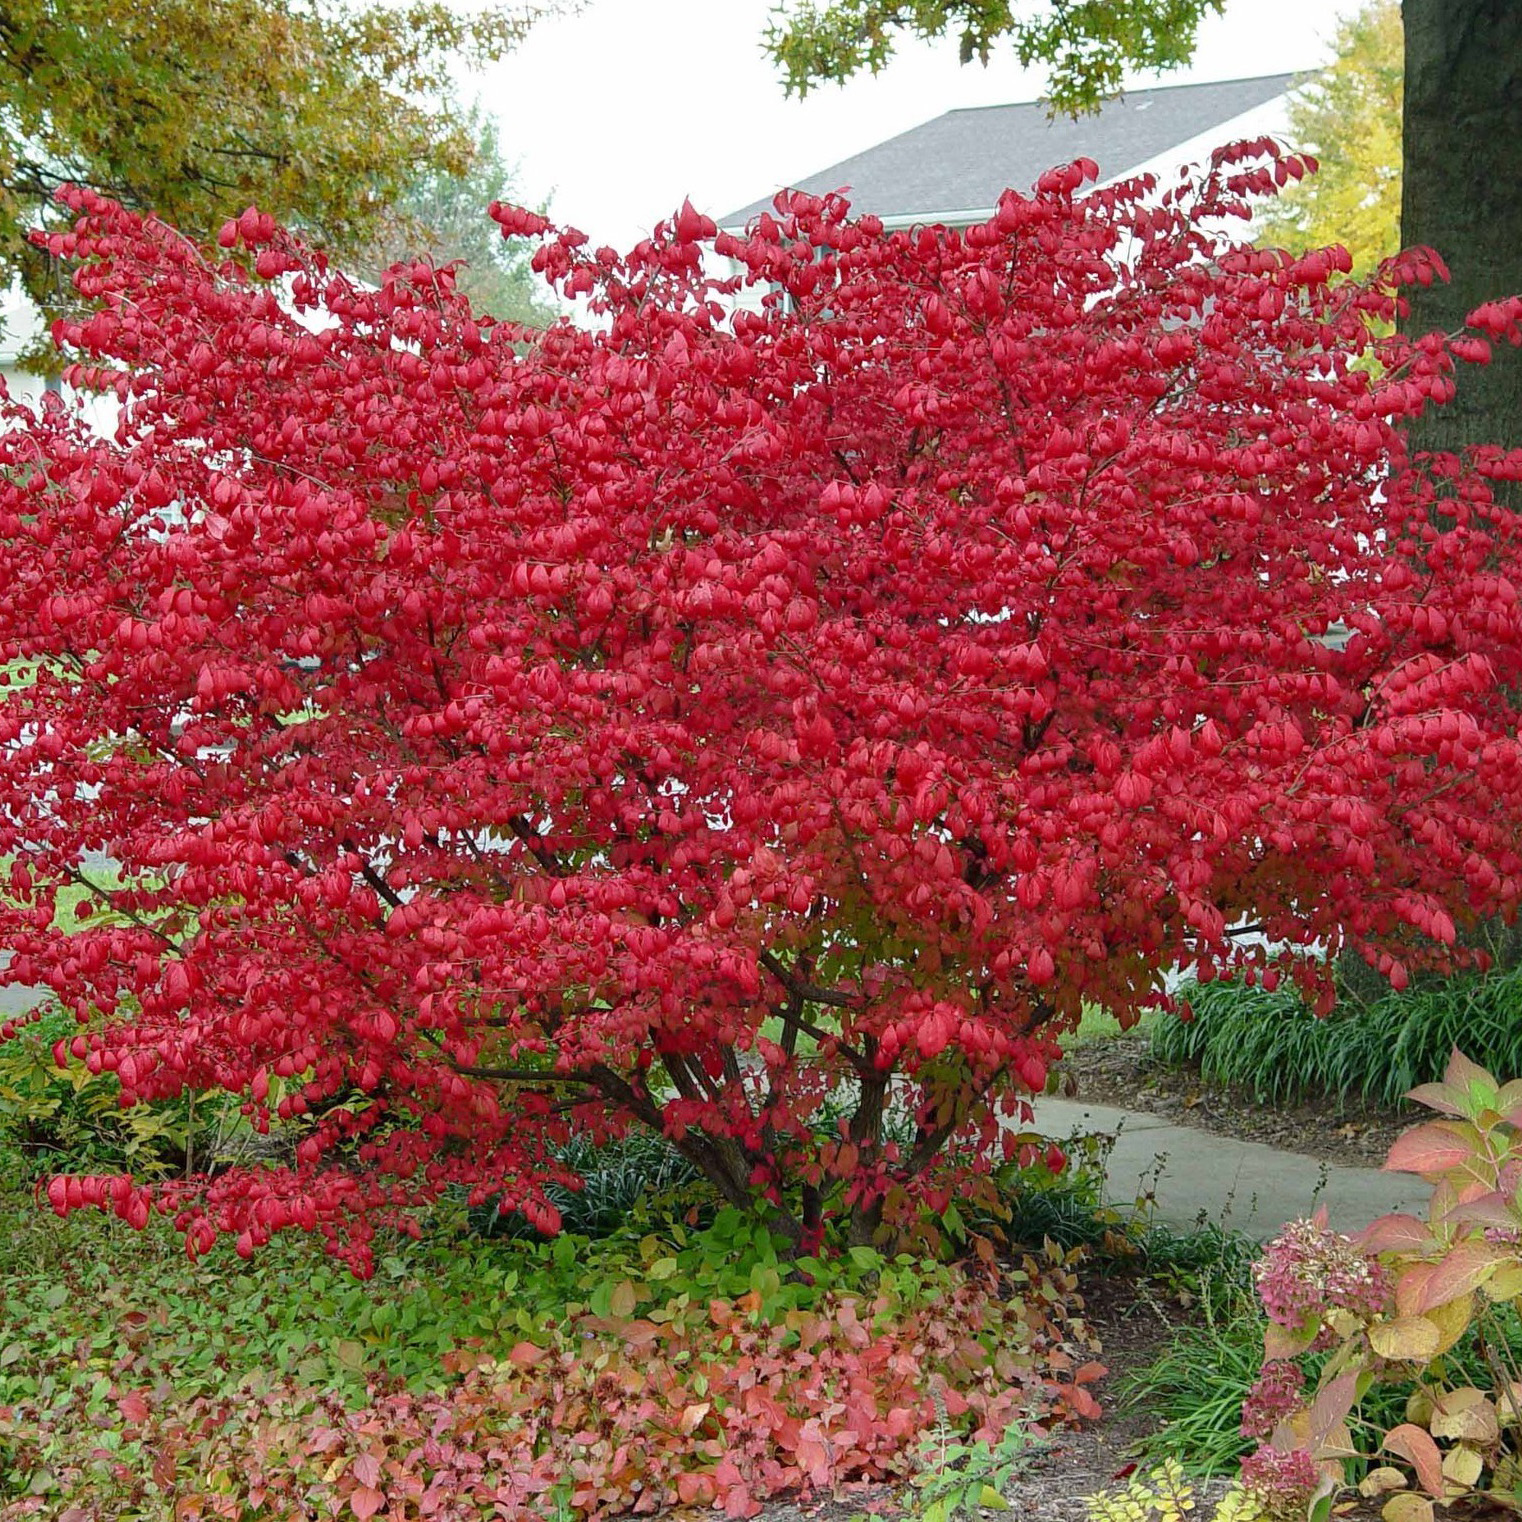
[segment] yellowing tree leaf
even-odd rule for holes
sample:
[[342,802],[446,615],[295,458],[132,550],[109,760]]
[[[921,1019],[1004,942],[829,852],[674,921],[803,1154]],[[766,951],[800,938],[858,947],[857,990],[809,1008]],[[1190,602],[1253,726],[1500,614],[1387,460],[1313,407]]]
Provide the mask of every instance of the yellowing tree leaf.
[[1436,1400],[1434,1411],[1428,1425],[1434,1437],[1469,1441],[1485,1444],[1493,1443],[1499,1435],[1499,1425],[1495,1407],[1482,1391],[1474,1387],[1464,1387],[1441,1394]]
[[1469,1326],[1473,1315],[1474,1298],[1471,1293],[1449,1301],[1426,1312],[1425,1317],[1438,1328],[1440,1335],[1438,1356],[1447,1351],[1459,1341]]
[[1420,1315],[1403,1317],[1371,1326],[1368,1333],[1370,1345],[1377,1354],[1384,1358],[1426,1363],[1436,1356],[1441,1340],[1441,1335],[1437,1326],[1425,1317]]
[[1320,1319],[1313,1317],[1305,1328],[1296,1332],[1271,1321],[1266,1324],[1264,1334],[1265,1361],[1283,1360],[1297,1356],[1308,1349],[1320,1328]]
[[1522,1263],[1513,1262],[1502,1265],[1484,1285],[1483,1289],[1487,1298],[1494,1302],[1503,1302],[1511,1300],[1522,1294]]
[[1433,1522],[1434,1510],[1432,1502],[1423,1496],[1407,1491],[1392,1495],[1385,1501],[1381,1514],[1385,1522]]
[[1408,1487],[1407,1476],[1401,1471],[1391,1466],[1379,1466],[1370,1470],[1360,1483],[1358,1489],[1363,1496],[1371,1498]]
[[1452,1482],[1468,1490],[1474,1488],[1482,1477],[1484,1466],[1482,1456],[1477,1450],[1466,1446],[1458,1446],[1449,1450],[1444,1456],[1442,1464],[1443,1474]]

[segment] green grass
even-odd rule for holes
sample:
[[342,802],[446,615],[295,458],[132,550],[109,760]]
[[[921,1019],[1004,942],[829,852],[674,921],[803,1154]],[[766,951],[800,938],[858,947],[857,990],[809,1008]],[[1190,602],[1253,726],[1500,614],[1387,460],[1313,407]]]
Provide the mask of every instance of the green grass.
[[[1078,1026],[1062,1038],[1063,1048],[1068,1050],[1113,1039],[1123,1033],[1118,1019],[1108,1011],[1097,1005],[1085,1004]],[[1156,1021],[1157,1017],[1154,1013],[1143,1016],[1138,1028],[1147,1031]]]
[[1152,1053],[1170,1066],[1196,1063],[1206,1081],[1242,1086],[1260,1103],[1287,1104],[1312,1096],[1392,1107],[1415,1085],[1438,1079],[1454,1046],[1504,1080],[1522,1075],[1522,967],[1485,975],[1470,974],[1386,994],[1367,1005],[1344,1005],[1325,1018],[1317,1018],[1290,987],[1270,993],[1233,982],[1220,982],[1185,990],[1194,1010],[1194,1021],[1161,1020],[1152,1025]]

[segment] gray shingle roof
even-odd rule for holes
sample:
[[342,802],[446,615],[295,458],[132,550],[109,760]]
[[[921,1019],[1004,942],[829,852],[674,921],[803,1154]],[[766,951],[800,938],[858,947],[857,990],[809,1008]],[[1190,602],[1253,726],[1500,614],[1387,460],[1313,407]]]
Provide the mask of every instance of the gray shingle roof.
[[[1103,179],[1119,178],[1163,152],[1286,93],[1295,76],[1281,74],[1250,79],[1139,90],[1105,104],[1096,114],[1075,121],[1062,116],[1050,119],[1042,102],[954,110],[831,167],[797,181],[793,188],[817,194],[849,188],[853,211],[893,219],[956,221],[958,213],[992,210],[1005,187],[1028,190],[1047,168],[1085,156],[1098,162]],[[772,206],[769,195],[720,219],[723,226],[736,229]]]

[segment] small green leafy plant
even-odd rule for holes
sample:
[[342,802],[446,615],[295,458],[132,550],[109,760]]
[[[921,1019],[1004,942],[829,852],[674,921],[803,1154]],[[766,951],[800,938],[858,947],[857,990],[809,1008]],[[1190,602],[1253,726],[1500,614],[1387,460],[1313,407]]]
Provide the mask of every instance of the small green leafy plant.
[[[1171,1458],[1146,1473],[1134,1473],[1126,1484],[1087,1498],[1088,1522],[1183,1522],[1190,1518],[1203,1522],[1199,1515],[1199,1496],[1194,1482],[1187,1476],[1179,1460]],[[1267,1522],[1267,1515],[1258,1499],[1239,1485],[1233,1485],[1217,1502],[1210,1514],[1211,1522]]]
[[924,1440],[919,1452],[919,1471],[913,1479],[921,1500],[916,1514],[920,1522],[956,1522],[957,1518],[975,1516],[981,1510],[1004,1510],[1009,1506],[1004,1493],[1013,1480],[1026,1471],[1048,1444],[1046,1434],[1025,1414],[1010,1422],[994,1445],[983,1439],[958,1441],[941,1402],[936,1429]]

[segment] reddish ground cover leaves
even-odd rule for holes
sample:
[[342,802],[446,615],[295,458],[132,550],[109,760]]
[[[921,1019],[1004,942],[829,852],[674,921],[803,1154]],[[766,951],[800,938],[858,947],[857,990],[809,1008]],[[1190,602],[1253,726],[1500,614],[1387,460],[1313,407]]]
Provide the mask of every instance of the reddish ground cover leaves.
[[908,1475],[920,1443],[942,1421],[995,1442],[1014,1418],[1057,1424],[1099,1414],[1089,1387],[1100,1375],[1065,1267],[1026,1264],[1023,1295],[1006,1301],[1007,1285],[964,1283],[939,1304],[907,1308],[840,1295],[767,1324],[753,1296],[704,1306],[669,1306],[636,1320],[586,1318],[495,1357],[466,1351],[445,1360],[459,1378],[435,1395],[379,1391],[359,1410],[275,1376],[233,1396],[178,1399],[171,1385],[124,1392],[92,1419],[85,1390],[62,1405],[0,1409],[0,1437],[16,1474],[48,1470],[51,1486],[0,1505],[4,1522],[67,1513],[82,1522],[118,1517],[130,1503],[176,1518],[377,1516],[457,1522],[542,1516],[561,1504],[587,1517],[684,1505],[719,1506],[731,1517],[751,1516],[765,1497],[783,1491],[825,1491]]

